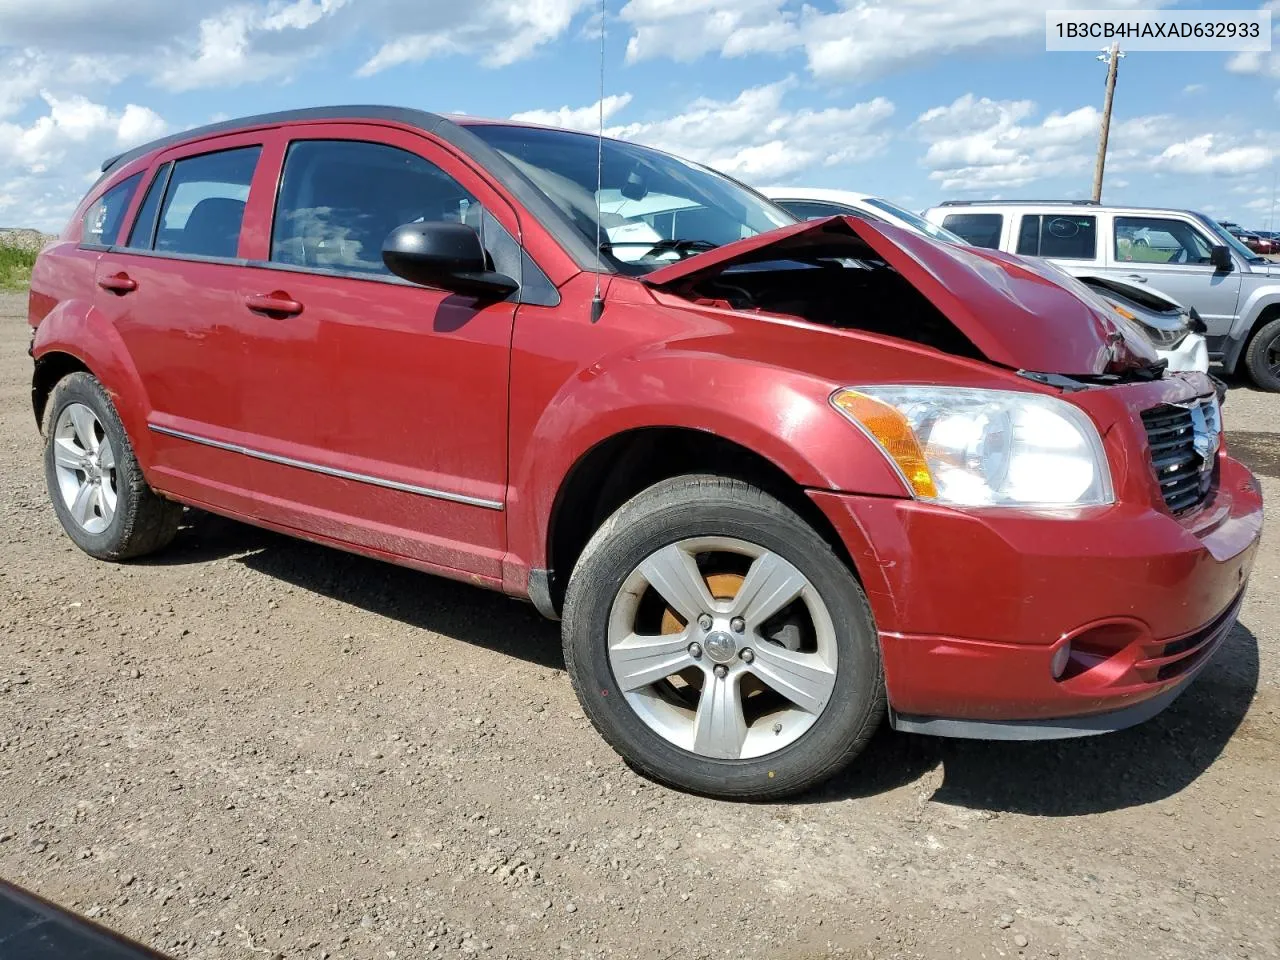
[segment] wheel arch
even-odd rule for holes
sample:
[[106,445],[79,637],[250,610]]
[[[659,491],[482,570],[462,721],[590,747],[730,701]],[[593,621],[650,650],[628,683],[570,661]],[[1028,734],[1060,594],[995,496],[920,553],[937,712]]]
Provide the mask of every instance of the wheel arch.
[[146,425],[149,406],[145,389],[132,358],[118,331],[87,303],[71,300],[61,304],[41,320],[35,331],[32,354],[35,364],[32,382],[33,412],[42,423],[44,407],[58,381],[73,372],[87,372],[97,379],[112,401],[145,472],[150,466],[150,437]]
[[79,356],[60,350],[50,350],[42,354],[35,359],[31,390],[33,411],[38,429],[43,427],[45,411],[50,396],[57,383],[73,373],[80,372],[94,375],[92,370]]
[[637,494],[662,481],[684,475],[706,473],[738,479],[756,486],[794,511],[829,544],[857,578],[858,571],[835,527],[806,494],[806,488],[775,462],[738,441],[708,431],[682,426],[648,426],[628,429],[601,440],[583,453],[564,476],[552,504],[546,537],[546,568],[536,601],[544,613],[559,614],[568,578],[590,537],[607,517]]
[[1237,372],[1252,340],[1262,328],[1273,320],[1280,318],[1280,292],[1276,292],[1275,297],[1258,308],[1256,315],[1240,337],[1229,344],[1223,359],[1223,365],[1226,372],[1232,374]]

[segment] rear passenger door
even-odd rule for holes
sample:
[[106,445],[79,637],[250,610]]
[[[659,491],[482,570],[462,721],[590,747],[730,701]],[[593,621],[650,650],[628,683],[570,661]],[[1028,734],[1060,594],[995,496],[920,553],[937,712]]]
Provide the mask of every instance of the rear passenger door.
[[279,171],[275,202],[250,214],[272,224],[243,279],[253,331],[247,364],[246,443],[256,455],[256,484],[274,521],[327,538],[406,557],[442,571],[499,578],[505,544],[508,383],[515,298],[493,304],[401,281],[381,261],[382,242],[395,227],[415,221],[463,221],[480,231],[499,271],[521,278],[519,229],[514,212],[482,177],[427,137],[375,125],[341,123],[298,127],[271,162]]
[[224,508],[241,509],[252,491],[246,459],[230,451],[242,441],[245,386],[245,312],[240,292],[242,222],[265,141],[263,135],[238,135],[184,146],[160,155],[147,175],[146,193],[132,224],[99,259],[95,307],[111,320],[122,338],[142,380],[148,399],[148,434],[141,441],[151,481],[161,489]]

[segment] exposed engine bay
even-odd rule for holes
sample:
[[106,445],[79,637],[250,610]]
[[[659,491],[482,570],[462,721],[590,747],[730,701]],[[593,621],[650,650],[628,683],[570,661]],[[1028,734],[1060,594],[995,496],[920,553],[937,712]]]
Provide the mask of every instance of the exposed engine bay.
[[982,353],[922,294],[890,265],[867,249],[865,258],[800,257],[732,266],[722,272],[693,280],[685,290],[676,290],[694,302],[743,310],[751,310],[791,316],[840,329],[856,329],[920,343],[953,354],[982,360]]

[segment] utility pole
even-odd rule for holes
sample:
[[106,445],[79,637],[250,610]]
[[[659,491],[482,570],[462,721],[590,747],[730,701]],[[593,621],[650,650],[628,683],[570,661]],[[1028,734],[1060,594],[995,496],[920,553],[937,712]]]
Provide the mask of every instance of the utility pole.
[[1109,64],[1104,107],[1101,125],[1100,138],[1094,176],[1092,198],[1094,203],[1100,203],[1107,150],[1114,95],[1117,78],[1119,60],[1125,56],[1119,49],[1119,44],[1117,40],[1096,59]]

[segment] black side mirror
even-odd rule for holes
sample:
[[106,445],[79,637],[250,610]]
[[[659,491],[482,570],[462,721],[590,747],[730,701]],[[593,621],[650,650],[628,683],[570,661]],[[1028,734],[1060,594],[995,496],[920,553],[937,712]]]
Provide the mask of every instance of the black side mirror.
[[1211,248],[1210,262],[1216,270],[1224,272],[1229,272],[1234,268],[1234,263],[1229,248],[1225,245],[1216,245]]
[[487,258],[479,236],[473,228],[462,223],[439,222],[421,222],[402,225],[391,232],[383,243],[382,260],[393,274],[411,282],[481,299],[502,300],[518,289],[518,282],[509,276],[489,270]]

